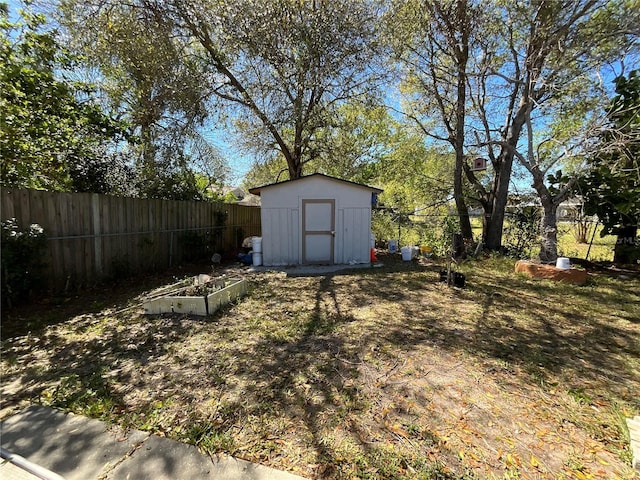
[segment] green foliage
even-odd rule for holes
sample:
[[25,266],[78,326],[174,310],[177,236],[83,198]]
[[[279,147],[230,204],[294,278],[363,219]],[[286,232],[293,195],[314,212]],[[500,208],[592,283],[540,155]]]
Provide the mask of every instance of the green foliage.
[[261,162],[255,162],[245,176],[243,182],[243,188],[246,190],[255,187],[274,183],[288,179],[287,173],[287,164],[285,159],[281,157],[274,157]]
[[205,199],[205,193],[199,187],[197,175],[191,170],[187,168],[169,168],[163,171],[143,168],[138,173],[135,187],[138,195],[142,197],[164,199],[189,201]]
[[417,210],[421,214],[434,214],[450,198],[453,187],[453,181],[452,176],[454,159],[453,155],[446,150],[425,146],[423,139],[413,131],[405,125],[395,123],[388,143],[383,145],[384,153],[374,165],[375,176],[372,182],[384,190],[378,199],[385,206],[407,215],[412,214]]
[[209,454],[215,454],[221,452],[231,452],[235,449],[235,444],[233,436],[222,429],[220,425],[208,421],[196,422],[190,424],[186,430],[185,438],[192,444],[196,446],[202,451]]
[[206,254],[210,257],[213,252],[209,253],[211,249],[210,245],[209,232],[189,231],[180,234],[179,239],[183,249],[183,259],[187,261],[192,261],[206,258]]
[[511,214],[505,228],[503,243],[503,248],[507,256],[518,259],[529,257],[533,247],[539,238],[540,214],[539,210],[534,207],[524,207],[519,209]]
[[619,76],[615,81],[617,94],[613,99],[609,115],[611,126],[601,137],[600,152],[588,160],[592,169],[580,185],[580,189],[585,199],[585,210],[588,215],[597,215],[603,225],[602,236],[610,234],[618,235],[619,241],[616,247],[616,259],[624,263],[636,262],[640,257],[640,247],[637,237],[637,230],[640,219],[640,71],[632,71],[627,78]]
[[352,101],[337,108],[331,126],[324,129],[317,134],[317,157],[305,167],[325,174],[365,184],[372,182],[377,174],[377,167],[410,137],[392,117],[387,109],[371,102]]
[[106,192],[121,165],[117,158],[106,159],[107,153],[105,146],[123,137],[124,124],[109,117],[92,99],[93,89],[89,84],[58,79],[59,73],[74,68],[75,58],[56,41],[56,31],[45,31],[45,16],[22,9],[20,23],[10,23],[6,11],[0,12],[0,81],[2,120],[0,131],[1,173],[0,182],[2,186]]
[[569,183],[571,177],[569,176],[560,169],[558,169],[555,173],[551,173],[547,175],[547,179],[549,194],[556,196],[561,192],[563,187]]
[[3,303],[10,305],[27,300],[32,292],[42,286],[43,282],[44,267],[43,254],[46,247],[46,237],[42,228],[36,224],[32,224],[26,229],[21,229],[15,218],[0,223],[2,251],[1,259],[2,277],[2,295]]
[[206,100],[213,86],[200,54],[192,50],[187,39],[172,35],[168,24],[161,17],[140,15],[137,10],[120,2],[105,8],[95,9],[82,0],[62,1],[59,10],[59,20],[67,28],[72,46],[84,54],[82,69],[98,72],[102,99],[126,120],[135,134],[135,142],[129,142],[126,146],[133,167],[130,189],[132,194],[142,197],[181,200],[210,199],[210,187],[220,187],[228,173],[228,168],[219,153],[200,133],[204,120],[210,115]]
[[430,246],[435,255],[443,257],[449,255],[452,249],[453,235],[460,232],[460,225],[459,218],[451,215],[436,217],[430,222],[430,226],[426,228],[420,243],[422,245]]
[[109,419],[113,412],[119,405],[118,399],[113,394],[108,382],[103,376],[105,368],[100,367],[86,376],[81,376],[75,373],[62,376],[55,388],[43,391],[40,400],[42,404],[61,408],[93,418]]

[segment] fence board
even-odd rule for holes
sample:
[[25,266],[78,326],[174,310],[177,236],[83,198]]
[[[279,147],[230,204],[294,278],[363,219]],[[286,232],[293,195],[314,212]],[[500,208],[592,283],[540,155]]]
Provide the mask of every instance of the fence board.
[[[0,205],[1,221],[15,217],[21,229],[28,228],[30,224],[36,223],[42,226],[48,238],[46,255],[48,287],[54,291],[85,286],[106,278],[125,273],[128,266],[136,272],[153,271],[180,264],[185,257],[196,252],[193,246],[183,245],[186,233],[191,232],[192,241],[198,236],[202,243],[202,263],[207,263],[212,251],[220,253],[231,252],[239,247],[243,236],[260,235],[260,208],[205,202],[192,202],[125,198],[94,194],[78,194],[18,189],[3,189],[0,193]],[[226,213],[226,221],[218,226],[220,210]]]
[[2,189],[3,193],[2,197],[2,201],[0,204],[0,210],[2,214],[2,219],[7,220],[16,217],[15,211],[14,204],[15,195],[13,191]]

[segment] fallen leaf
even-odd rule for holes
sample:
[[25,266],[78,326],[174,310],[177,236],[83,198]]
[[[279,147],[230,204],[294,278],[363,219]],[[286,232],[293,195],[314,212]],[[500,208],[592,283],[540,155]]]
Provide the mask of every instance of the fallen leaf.
[[538,459],[533,455],[531,455],[530,461],[530,465],[535,468],[538,468],[540,465],[540,463]]

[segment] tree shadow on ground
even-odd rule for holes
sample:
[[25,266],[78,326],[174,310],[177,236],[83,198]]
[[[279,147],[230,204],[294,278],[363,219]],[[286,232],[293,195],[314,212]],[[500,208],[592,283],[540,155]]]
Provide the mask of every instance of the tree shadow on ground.
[[[295,294],[308,300],[307,304],[312,306],[308,315],[300,315],[305,319],[293,335],[285,339],[275,336],[263,335],[248,346],[241,342],[231,345],[225,356],[234,360],[225,374],[235,382],[228,388],[225,409],[234,412],[234,421],[245,422],[269,415],[286,418],[296,426],[296,435],[305,438],[315,453],[313,459],[315,466],[314,475],[329,478],[385,470],[398,472],[402,466],[417,469],[424,473],[439,472],[440,478],[458,478],[455,474],[441,469],[440,465],[412,465],[410,456],[388,452],[378,442],[366,440],[366,434],[354,418],[366,412],[370,405],[362,384],[368,380],[362,377],[362,367],[366,346],[340,334],[341,329],[357,321],[350,311],[350,306],[342,303],[342,287],[335,284],[336,277],[359,279],[359,274],[331,274],[307,280],[313,287]],[[360,452],[355,455],[363,461],[361,466],[345,465],[345,449]],[[456,456],[441,445],[440,453],[451,465],[456,464]],[[430,444],[438,444],[441,440],[435,433],[423,432]],[[213,357],[219,353],[214,347],[204,355]],[[279,435],[270,426],[265,435]],[[398,291],[397,298],[402,298],[402,293]]]
[[[417,458],[434,445],[454,473],[463,463],[444,443],[440,435],[418,425],[409,408],[403,407],[403,396],[426,406],[431,392],[408,385],[393,385],[393,377],[406,356],[426,346],[437,352],[462,353],[486,364],[485,372],[514,370],[500,381],[538,385],[564,378],[567,382],[588,381],[615,392],[617,384],[629,389],[640,388],[628,359],[640,356],[637,325],[632,318],[636,307],[618,306],[623,315],[612,317],[607,294],[590,287],[569,287],[558,291],[552,283],[536,284],[511,273],[474,268],[465,289],[450,288],[438,281],[438,264],[422,266],[411,263],[296,280],[266,275],[252,277],[250,297],[208,319],[180,316],[142,317],[130,314],[102,320],[89,315],[76,318],[38,338],[27,337],[8,343],[2,359],[15,368],[8,378],[9,392],[2,395],[5,406],[29,399],[69,409],[95,407],[90,413],[197,443],[206,450],[240,454],[251,459],[278,464],[271,456],[311,447],[313,454],[303,455],[313,475],[330,477],[407,469],[434,473],[438,466],[421,464]],[[372,412],[386,412],[406,422],[396,432],[386,425],[384,413],[378,418],[365,418]],[[418,364],[414,379],[441,374]],[[394,404],[386,408],[385,389],[394,391]],[[290,451],[273,439],[294,438]],[[385,439],[394,441],[394,451],[385,450]],[[410,454],[398,446],[420,445]],[[252,446],[240,446],[239,438],[250,439]],[[592,299],[597,300],[597,308],[583,308]],[[526,376],[516,379],[515,367]],[[435,423],[444,412],[433,412]],[[413,420],[419,428],[415,432],[409,428]],[[344,461],[346,451],[354,456]]]
[[[413,285],[415,279],[396,278],[396,288],[409,293],[408,300],[397,306],[404,321],[388,325],[380,324],[367,332],[367,342],[385,341],[403,349],[411,349],[422,343],[433,344],[451,351],[462,351],[481,359],[496,360],[505,365],[516,365],[524,369],[533,384],[540,384],[547,380],[564,378],[568,381],[590,383],[617,392],[640,386],[636,371],[630,362],[640,357],[640,345],[638,341],[638,302],[629,302],[629,296],[638,297],[637,290],[623,293],[590,286],[558,286],[552,282],[537,283],[510,273],[498,275],[475,268],[466,289],[450,289],[438,283],[433,275],[423,275],[421,290],[427,292],[422,300]],[[365,276],[358,280],[361,289],[381,302],[388,298],[387,289],[379,287],[375,280]]]
[[1,339],[5,340],[29,334],[39,335],[49,326],[63,323],[77,316],[91,314],[95,315],[105,312],[110,313],[140,303],[140,296],[149,290],[161,285],[165,285],[204,271],[210,271],[210,266],[198,264],[186,264],[161,273],[151,274],[143,274],[124,278],[107,280],[92,286],[79,290],[56,294],[46,293],[35,294],[29,302],[2,309],[2,320]]

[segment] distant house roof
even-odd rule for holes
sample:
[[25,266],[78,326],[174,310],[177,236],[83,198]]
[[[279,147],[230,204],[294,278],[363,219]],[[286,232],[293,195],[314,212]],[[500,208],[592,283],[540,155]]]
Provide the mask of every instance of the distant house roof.
[[260,197],[252,194],[246,194],[242,199],[235,203],[238,205],[256,207],[261,205],[261,201]]
[[366,189],[372,192],[376,193],[380,193],[384,190],[378,188],[354,182],[349,181],[326,175],[319,173],[312,174],[294,179],[261,186],[249,189],[249,193],[256,195],[260,195],[262,190],[272,187],[303,180],[308,179],[312,177],[321,177],[329,180],[338,182]]
[[246,195],[246,193],[241,188],[237,187],[230,190],[230,192],[239,200],[243,199]]
[[[255,207],[260,206],[260,198],[256,196],[246,192],[240,187],[224,187],[221,192],[225,195],[225,199],[230,203],[246,206],[250,206]],[[229,196],[230,194],[235,200],[230,199]]]

